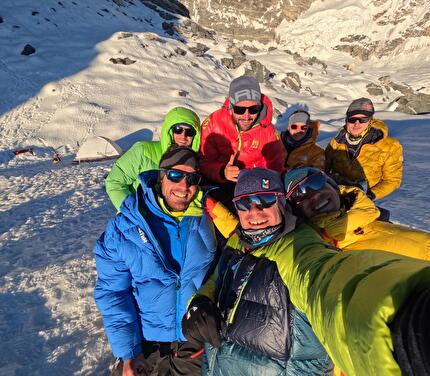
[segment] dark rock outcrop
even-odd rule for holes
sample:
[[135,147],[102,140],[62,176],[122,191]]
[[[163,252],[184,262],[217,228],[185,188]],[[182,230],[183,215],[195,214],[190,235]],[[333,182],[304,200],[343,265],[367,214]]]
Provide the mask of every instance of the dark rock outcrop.
[[299,93],[302,86],[301,83],[300,76],[295,72],[289,72],[285,75],[288,76],[281,81],[288,87],[294,91],[298,93]]
[[266,43],[273,40],[275,36],[275,29],[284,19],[289,20],[296,20],[301,13],[309,8],[313,0],[249,0],[245,2],[241,2],[230,0],[184,0],[183,2],[188,8],[193,19],[202,26],[215,30],[218,34],[234,38],[240,40],[257,40],[261,42]]
[[198,44],[194,47],[191,47],[189,48],[190,52],[194,53],[197,57],[203,57],[204,55],[209,49],[207,46],[201,43],[196,43]]
[[245,68],[245,75],[251,76],[256,78],[260,83],[263,83],[269,81],[271,72],[262,64],[256,60],[253,60],[249,61],[249,68]]
[[23,49],[21,53],[21,55],[23,55],[27,56],[35,53],[36,51],[36,50],[32,45],[28,44],[26,44]]
[[395,111],[410,114],[421,114],[430,113],[430,95],[422,93],[415,93],[402,96],[395,100],[399,104],[395,110]]
[[370,83],[366,85],[366,89],[368,93],[372,96],[376,96],[383,95],[383,88],[379,85],[372,83]]
[[124,57],[126,58],[110,58],[109,61],[110,61],[114,64],[130,65],[135,63],[136,61],[137,60],[133,60],[128,57]]

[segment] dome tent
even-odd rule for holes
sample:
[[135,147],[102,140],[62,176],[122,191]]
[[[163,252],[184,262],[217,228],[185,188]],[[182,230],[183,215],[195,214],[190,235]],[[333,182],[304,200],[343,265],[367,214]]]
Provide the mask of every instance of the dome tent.
[[88,138],[80,147],[78,151],[73,162],[75,164],[83,162],[100,161],[102,160],[115,159],[122,155],[123,152],[120,146],[119,146],[113,141],[106,137],[100,136],[96,136]]

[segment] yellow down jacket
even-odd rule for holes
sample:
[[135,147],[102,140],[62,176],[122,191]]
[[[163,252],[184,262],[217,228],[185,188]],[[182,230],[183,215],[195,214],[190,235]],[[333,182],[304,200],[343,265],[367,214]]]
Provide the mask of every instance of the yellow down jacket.
[[288,154],[285,165],[287,170],[298,167],[305,166],[312,166],[324,170],[325,166],[325,156],[324,149],[317,145],[316,143],[319,132],[320,121],[311,121],[310,126],[312,129],[312,133],[308,140],[307,140],[302,144],[294,149]]
[[400,186],[402,177],[403,157],[402,145],[395,139],[388,136],[388,126],[382,121],[374,118],[371,122],[370,127],[380,131],[381,135],[380,139],[373,143],[367,143],[362,146],[358,156],[354,159],[350,158],[347,151],[347,145],[341,141],[346,130],[342,129],[336,137],[331,140],[325,151],[326,157],[326,170],[329,175],[336,174],[355,183],[366,178],[369,187],[377,199],[383,198],[392,192]]
[[324,213],[316,216],[309,220],[310,224],[318,231],[324,240],[328,241],[337,247],[343,250],[352,250],[371,249],[387,251],[419,259],[430,260],[430,233],[413,229],[406,226],[394,224],[377,220],[380,214],[378,209],[375,205],[360,189],[353,187],[339,186],[342,198],[348,197],[352,202],[352,206],[345,210],[344,208],[338,211],[329,213]]

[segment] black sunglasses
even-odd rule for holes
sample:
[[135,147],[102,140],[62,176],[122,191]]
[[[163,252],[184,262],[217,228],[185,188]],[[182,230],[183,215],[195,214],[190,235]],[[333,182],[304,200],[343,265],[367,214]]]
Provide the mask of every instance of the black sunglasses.
[[294,186],[291,189],[287,194],[286,197],[293,205],[298,205],[309,196],[314,192],[316,192],[324,188],[327,181],[327,177],[323,173],[319,172],[308,176],[303,179]]
[[170,169],[166,170],[162,170],[163,172],[166,176],[168,180],[172,182],[177,183],[181,182],[184,178],[186,178],[186,182],[188,186],[198,185],[200,182],[202,177],[199,173],[191,172],[186,172],[179,170],[173,169]]
[[233,110],[236,114],[240,115],[244,114],[247,111],[247,109],[249,114],[254,115],[260,112],[261,108],[261,105],[255,105],[247,107],[245,107],[233,105]]
[[289,127],[294,130],[298,129],[299,127],[301,131],[302,130],[306,131],[309,127],[307,124],[301,125],[300,126],[297,124],[290,124]]
[[255,205],[258,210],[262,210],[271,207],[277,203],[278,197],[284,194],[277,192],[271,193],[262,193],[250,195],[236,197],[233,201],[235,206],[238,211],[248,211],[252,208],[252,203],[255,203]]
[[370,118],[371,117],[360,117],[362,118],[354,117],[349,117],[348,119],[347,117],[347,122],[353,124],[355,124],[356,121],[359,121],[360,124],[363,124],[369,122]]
[[185,136],[188,137],[194,137],[196,134],[196,130],[193,128],[191,128],[187,125],[177,124],[172,127],[172,129],[173,133],[179,135],[185,132]]

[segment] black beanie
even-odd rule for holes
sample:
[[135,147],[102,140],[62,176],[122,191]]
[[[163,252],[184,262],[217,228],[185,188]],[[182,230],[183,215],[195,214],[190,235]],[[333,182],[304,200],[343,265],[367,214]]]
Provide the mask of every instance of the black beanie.
[[184,165],[192,167],[195,171],[199,171],[199,162],[197,153],[193,150],[191,148],[182,146],[172,145],[161,157],[159,165],[160,169],[169,169],[173,168],[178,165]]

